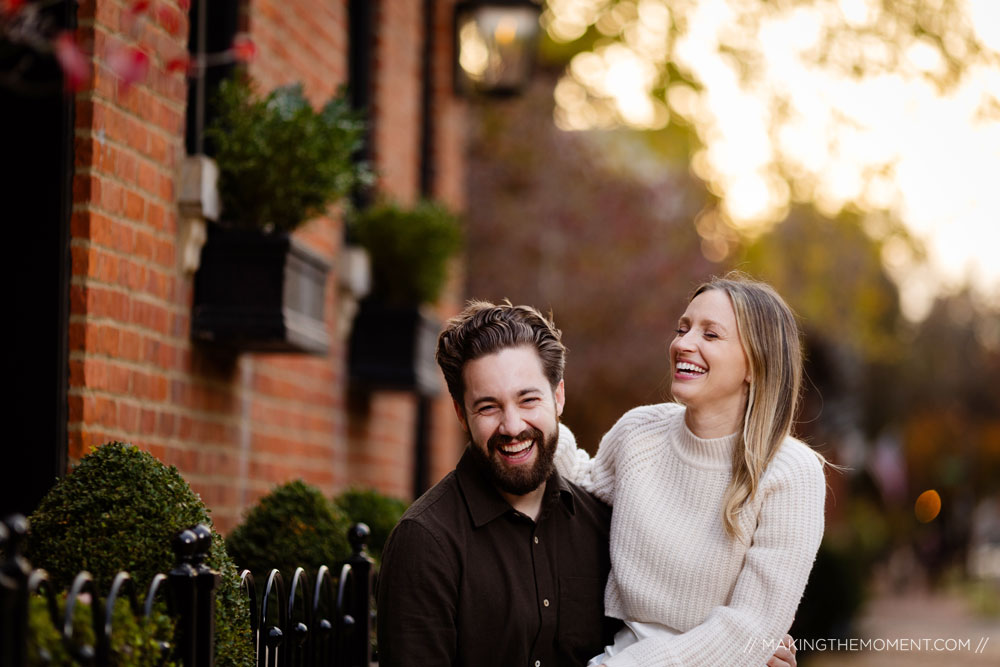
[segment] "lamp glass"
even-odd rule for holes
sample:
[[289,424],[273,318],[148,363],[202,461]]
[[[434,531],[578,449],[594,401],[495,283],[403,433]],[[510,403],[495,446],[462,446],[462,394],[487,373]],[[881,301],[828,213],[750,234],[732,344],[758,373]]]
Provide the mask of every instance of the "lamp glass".
[[539,28],[537,8],[530,6],[476,6],[460,11],[456,17],[457,57],[457,79],[456,84],[461,92],[508,93],[516,92],[524,86],[532,71]]

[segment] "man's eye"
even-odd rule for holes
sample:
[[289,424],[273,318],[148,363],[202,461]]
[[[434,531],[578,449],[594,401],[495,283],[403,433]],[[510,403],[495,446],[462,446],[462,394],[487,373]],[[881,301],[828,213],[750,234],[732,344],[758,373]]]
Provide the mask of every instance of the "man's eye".
[[483,406],[483,407],[479,408],[478,413],[482,415],[486,415],[491,414],[495,412],[497,408],[493,405]]
[[521,403],[523,405],[532,405],[536,403],[540,400],[538,397],[530,397],[522,400]]

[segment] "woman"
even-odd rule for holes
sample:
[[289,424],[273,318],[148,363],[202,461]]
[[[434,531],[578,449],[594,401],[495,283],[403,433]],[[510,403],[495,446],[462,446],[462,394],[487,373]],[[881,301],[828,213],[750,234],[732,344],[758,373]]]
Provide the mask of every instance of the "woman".
[[802,358],[795,317],[770,286],[733,274],[698,287],[680,321],[670,348],[673,403],[639,407],[626,413],[603,439],[594,459],[577,449],[571,433],[562,427],[555,461],[559,471],[613,506],[611,545],[612,570],[605,592],[606,613],[626,622],[613,643],[589,665],[649,667],[668,665],[764,665],[790,626],[822,536],[825,487],[822,457],[789,435],[801,383]]

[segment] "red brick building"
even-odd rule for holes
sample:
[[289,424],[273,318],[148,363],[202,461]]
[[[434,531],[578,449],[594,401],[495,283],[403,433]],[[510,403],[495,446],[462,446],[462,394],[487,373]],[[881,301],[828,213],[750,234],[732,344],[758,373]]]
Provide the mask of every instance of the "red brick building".
[[[60,136],[32,106],[17,100],[24,143],[38,159],[17,166],[50,205],[23,231],[24,261],[15,271],[24,295],[12,321],[20,323],[10,369],[23,380],[21,396],[9,407],[23,439],[5,446],[4,499],[13,508],[30,509],[51,479],[96,445],[112,440],[129,441],[178,468],[211,509],[217,525],[224,533],[235,525],[245,507],[277,483],[299,477],[330,494],[352,485],[372,486],[395,496],[413,497],[417,428],[426,433],[425,480],[432,483],[451,468],[463,443],[445,390],[423,404],[413,391],[357,391],[348,378],[347,345],[352,297],[341,267],[345,263],[343,222],[337,210],[294,233],[333,266],[326,284],[324,316],[331,342],[326,354],[238,353],[191,341],[193,278],[185,253],[187,228],[181,208],[189,77],[167,69],[169,58],[186,51],[197,8],[175,0],[155,0],[136,34],[130,0],[80,0],[75,18],[69,2],[61,17],[92,59],[93,76],[77,94],[48,104],[49,124],[58,119],[65,130]],[[377,191],[407,205],[426,194],[457,211],[463,207],[463,105],[451,89],[453,0],[246,0],[236,3],[239,31],[247,33],[257,50],[247,69],[263,90],[300,80],[313,103],[321,104],[343,84],[363,87],[369,102],[370,154],[378,174]],[[142,80],[128,87],[113,74],[109,58],[122,45],[139,47],[149,55],[149,70]],[[455,276],[436,313],[447,318],[461,301]]]

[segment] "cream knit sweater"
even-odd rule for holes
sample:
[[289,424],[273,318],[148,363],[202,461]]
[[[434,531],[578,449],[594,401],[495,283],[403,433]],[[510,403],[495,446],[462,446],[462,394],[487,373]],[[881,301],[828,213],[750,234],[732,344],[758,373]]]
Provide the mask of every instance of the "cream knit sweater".
[[594,459],[578,448],[570,430],[561,425],[555,463],[560,473],[614,506],[609,543],[612,567],[605,593],[606,614],[620,619],[661,624],[673,630],[635,643],[607,661],[609,667],[705,666],[763,666],[790,627],[824,530],[825,475],[817,457],[806,445],[788,437],[766,470],[756,496],[745,506],[739,522],[745,538],[737,541],[726,536],[722,521],[723,498],[730,478],[731,454],[737,436],[706,440],[694,436],[684,424],[685,407],[672,403],[638,407],[626,413],[604,437]]

